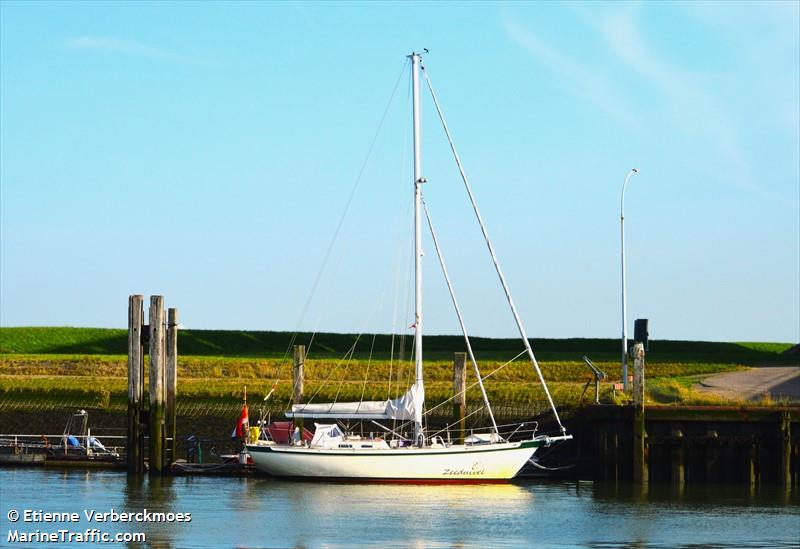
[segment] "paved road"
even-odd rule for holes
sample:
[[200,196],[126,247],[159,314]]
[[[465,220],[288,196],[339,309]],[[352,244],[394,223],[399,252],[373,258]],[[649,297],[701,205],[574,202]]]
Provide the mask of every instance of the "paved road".
[[800,401],[800,366],[782,366],[778,367],[758,367],[740,371],[715,374],[703,379],[697,386],[699,390],[730,398],[758,399],[769,393],[773,399],[784,398]]

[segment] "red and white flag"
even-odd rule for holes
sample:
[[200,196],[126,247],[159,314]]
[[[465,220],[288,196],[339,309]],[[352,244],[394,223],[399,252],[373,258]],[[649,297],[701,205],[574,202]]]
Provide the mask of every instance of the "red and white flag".
[[242,410],[240,417],[231,435],[231,438],[234,439],[238,437],[243,438],[246,436],[247,431],[249,428],[249,424],[248,409],[246,404],[244,404]]

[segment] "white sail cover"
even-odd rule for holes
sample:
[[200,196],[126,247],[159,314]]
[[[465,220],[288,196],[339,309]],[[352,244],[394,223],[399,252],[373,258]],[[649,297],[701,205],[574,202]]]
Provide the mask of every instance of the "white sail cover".
[[328,417],[362,419],[381,419],[414,420],[418,409],[421,413],[424,403],[424,386],[420,383],[415,383],[404,395],[398,398],[384,401],[341,402],[333,403],[307,404],[293,405],[291,411],[286,413],[287,417],[293,418],[312,417]]

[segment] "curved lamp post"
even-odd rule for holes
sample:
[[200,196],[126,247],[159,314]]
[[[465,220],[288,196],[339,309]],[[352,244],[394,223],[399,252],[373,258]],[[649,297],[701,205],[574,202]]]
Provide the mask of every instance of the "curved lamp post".
[[627,322],[626,299],[626,280],[625,247],[624,224],[624,197],[626,187],[631,176],[638,173],[638,169],[633,167],[627,175],[622,187],[620,212],[621,244],[622,307],[622,380],[624,391],[628,391],[628,374],[627,351]]

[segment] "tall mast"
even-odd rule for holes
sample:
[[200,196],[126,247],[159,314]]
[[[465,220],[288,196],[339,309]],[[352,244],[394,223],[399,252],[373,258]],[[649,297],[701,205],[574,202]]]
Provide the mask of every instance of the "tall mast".
[[424,392],[422,354],[422,254],[421,231],[421,185],[425,180],[421,174],[421,140],[420,117],[419,70],[421,59],[419,54],[412,52],[411,56],[412,68],[413,110],[414,184],[414,220],[415,266],[415,367],[416,375],[415,392],[423,398],[415,398],[415,439],[419,444],[424,436],[422,422],[422,411],[421,406],[424,401]]

